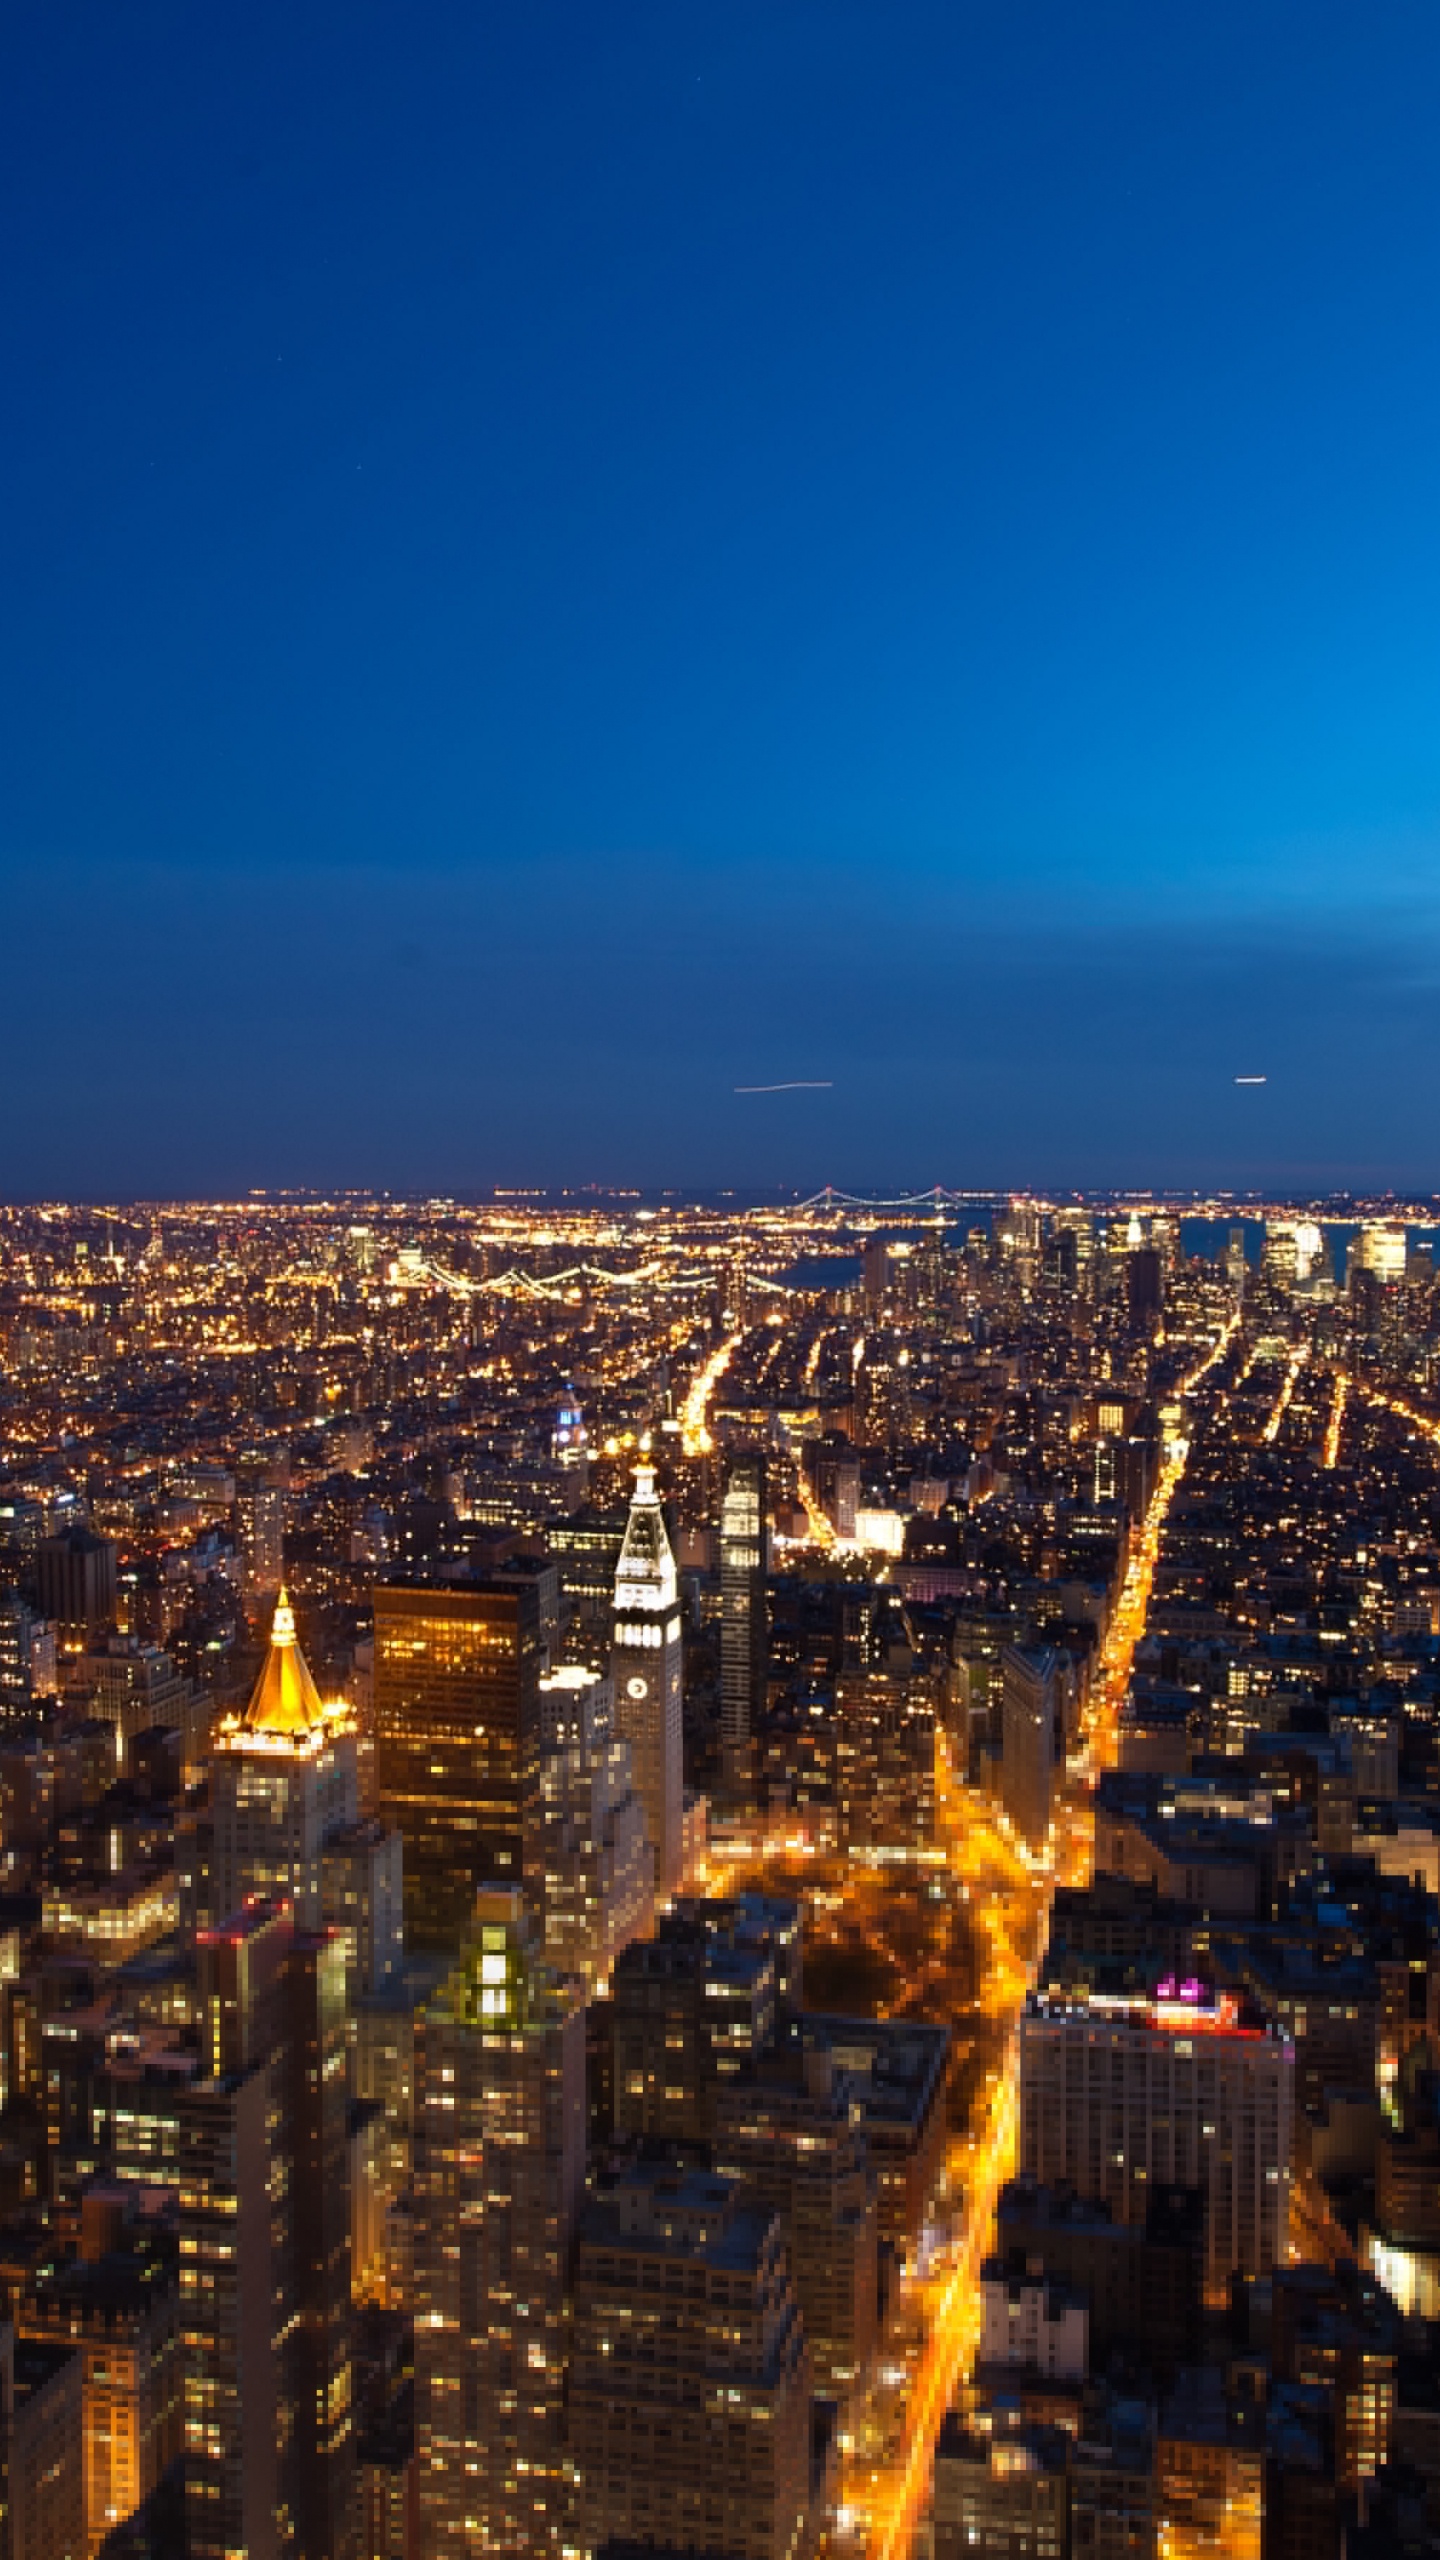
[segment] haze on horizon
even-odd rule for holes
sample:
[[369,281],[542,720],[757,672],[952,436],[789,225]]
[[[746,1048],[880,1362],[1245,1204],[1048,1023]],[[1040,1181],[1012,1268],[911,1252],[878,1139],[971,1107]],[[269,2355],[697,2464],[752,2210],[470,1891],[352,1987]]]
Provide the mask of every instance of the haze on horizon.
[[1440,425],[1440,17],[1422,5],[1010,6],[995,0],[645,0],[404,12],[363,0],[217,14],[144,0],[131,9],[14,14],[0,47],[0,201],[10,289],[0,533],[0,895],[7,924],[0,1196],[212,1196],[286,1182],[466,1191],[488,1183],[1221,1184],[1288,1190],[1440,1185],[1436,1054]]

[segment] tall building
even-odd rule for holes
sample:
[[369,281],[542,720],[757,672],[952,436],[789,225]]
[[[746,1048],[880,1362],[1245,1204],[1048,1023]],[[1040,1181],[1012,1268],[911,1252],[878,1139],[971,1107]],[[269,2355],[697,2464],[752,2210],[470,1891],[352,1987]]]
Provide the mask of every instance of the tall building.
[[606,2543],[728,2555],[726,2560],[797,2560],[806,2545],[810,2492],[811,2370],[801,2314],[786,2260],[779,2215],[732,2178],[644,2163],[591,2193],[582,2216],[575,2286],[569,2416],[582,2548],[598,2552]]
[[345,1702],[322,1704],[296,1636],[294,1613],[282,1588],[276,1607],[266,1659],[244,1712],[224,1718],[215,1735],[211,1781],[214,1839],[211,1894],[213,1918],[224,1920],[252,1896],[289,1902],[300,1928],[316,1929],[323,1917],[322,1850],[328,1832],[358,1819],[358,1774],[353,1716]]
[[630,1746],[606,1733],[572,1742],[546,1753],[542,1762],[543,1891],[545,1952],[557,1970],[578,1975],[589,1998],[605,1986],[619,1952],[633,1940],[649,1935],[654,1911],[654,1861],[642,1805],[633,1784]]
[[563,2421],[569,2257],[585,2171],[585,2018],[577,1992],[545,1966],[521,1896],[513,1890],[479,1896],[473,1932],[452,1975],[422,2021],[416,2075],[415,2391],[423,2550],[457,2560],[492,2552],[529,2560],[573,2543]]
[[1127,1312],[1132,1322],[1150,1324],[1160,1317],[1164,1301],[1164,1263],[1160,1250],[1155,1245],[1141,1245],[1129,1251],[1126,1260],[1126,1290]]
[[349,2560],[352,2548],[354,2447],[350,2351],[350,2205],[346,2127],[346,2025],[343,1945],[334,1934],[297,1931],[280,1906],[257,1902],[197,1940],[198,1995],[208,2075],[183,2087],[174,2103],[177,2127],[188,2548],[193,2560]]
[[645,1460],[636,1468],[636,1486],[616,1571],[612,1628],[612,1659],[618,1735],[631,1746],[636,1784],[655,1856],[656,1896],[668,1900],[683,1883],[683,1669],[677,1570],[656,1488],[654,1467]]
[[458,1948],[480,1886],[522,1887],[539,1903],[542,1637],[539,1593],[533,1578],[508,1581],[378,1584],[375,1593],[375,1674],[376,1782],[380,1814],[403,1835],[407,1937],[421,1946]]
[[35,1548],[34,1567],[38,1605],[43,1616],[55,1623],[61,1644],[67,1649],[79,1649],[89,1638],[115,1622],[117,1593],[116,1549],[113,1543],[79,1526],[39,1542]]
[[260,1603],[278,1592],[284,1579],[285,1490],[263,1461],[247,1460],[236,1470],[235,1520],[244,1587],[248,1599]]
[[754,1791],[753,1744],[764,1706],[768,1647],[766,1574],[767,1462],[759,1451],[736,1451],[727,1459],[720,1517],[721,1638],[721,1728],[724,1782],[732,1802],[748,1802]]
[[551,1437],[552,1462],[560,1480],[562,1508],[572,1514],[587,1498],[589,1475],[589,1443],[582,1411],[574,1387],[567,1382]]
[[1242,2019],[1234,1998],[1190,1999],[1032,1994],[1022,2018],[1020,2039],[1021,2165],[1026,2177],[1047,2185],[1069,2184],[1079,2196],[1108,2204],[1118,2220],[1143,2223],[1152,2191],[1163,2185],[1199,2188],[1206,2198],[1205,2290],[1210,2302],[1225,2302],[1233,2270],[1267,2276],[1286,2261],[1295,2050],[1286,2036]]
[[1033,1849],[1042,1847],[1050,1827],[1054,1779],[1058,1753],[1057,1736],[1061,1713],[1058,1657],[1052,1649],[1024,1649],[1012,1645],[1005,1650],[1002,1667],[1002,1738],[1001,1789],[1004,1808],[1015,1830]]

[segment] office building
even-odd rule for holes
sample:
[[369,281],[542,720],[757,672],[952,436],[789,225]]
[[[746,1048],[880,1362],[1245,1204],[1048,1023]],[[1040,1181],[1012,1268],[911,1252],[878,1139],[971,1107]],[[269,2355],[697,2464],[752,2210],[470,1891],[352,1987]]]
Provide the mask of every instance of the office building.
[[583,2207],[575,2281],[569,2419],[583,2549],[598,2550],[608,2543],[727,2555],[727,2560],[797,2560],[805,2545],[810,2503],[811,2371],[799,2306],[788,2271],[779,2216],[726,2176],[644,2164],[598,2185]]
[[423,2549],[458,2560],[489,2551],[525,2560],[567,2547],[571,2504],[563,2425],[567,2293],[571,2247],[585,2169],[584,2014],[577,1992],[543,1964],[533,1923],[516,1890],[481,1894],[472,1931],[454,1971],[424,2016],[418,2040],[415,2109],[415,2399]]
[[756,1451],[736,1451],[726,1461],[720,1520],[721,1636],[721,1734],[725,1792],[733,1803],[746,1804],[754,1793],[753,1742],[764,1708],[768,1644],[766,1584],[767,1476],[765,1456]]
[[800,2006],[802,1950],[797,1906],[752,1893],[725,1900],[683,1901],[662,1917],[655,1938],[627,1946],[614,1966],[610,2016],[615,2134],[707,2146],[713,2136],[715,2089],[772,2047],[783,2021]]
[[929,1848],[934,1838],[935,1782],[935,1711],[930,1685],[918,1670],[875,1665],[842,1669],[837,1678],[832,1728],[833,1774],[836,1843],[841,1851],[870,1851],[904,1858]]
[[29,2277],[15,2309],[21,2337],[77,2350],[81,2361],[85,2546],[92,2557],[110,2531],[141,2507],[183,2449],[183,2408],[176,2280],[164,2246],[128,2225],[122,2193],[100,2189],[83,2198],[80,2253],[43,2260]]
[[7,2560],[82,2560],[86,2550],[84,2497],[82,2357],[73,2344],[17,2338],[9,2320],[0,2325],[0,2522]]
[[654,1863],[643,1807],[633,1785],[630,1746],[621,1740],[577,1741],[545,1754],[542,1761],[542,1862],[545,1953],[557,1970],[579,1977],[589,1998],[605,1987],[620,1951],[633,1940],[649,1935],[654,1913]]
[[16,1591],[0,1591],[0,1723],[23,1723],[40,1712],[54,1698],[58,1685],[55,1632],[51,1624],[30,1608]]
[[667,1902],[683,1884],[683,1821],[682,1650],[677,1571],[651,1464],[646,1460],[636,1468],[636,1485],[616,1571],[612,1625],[612,1665],[617,1733],[630,1744],[635,1781],[655,1858],[656,1895]]
[[1053,1649],[1025,1649],[1009,1645],[1003,1656],[1001,1790],[1003,1806],[1014,1829],[1032,1850],[1043,1848],[1050,1827],[1056,1768],[1063,1751],[1059,1729],[1062,1710],[1059,1657]]
[[1126,1258],[1126,1300],[1128,1316],[1133,1324],[1151,1326],[1158,1322],[1164,1305],[1164,1262],[1160,1250],[1151,1244],[1128,1251]]
[[1265,2275],[1284,2263],[1288,2215],[1295,2059],[1289,2038],[1243,2017],[1230,1995],[1191,1999],[1038,1994],[1027,2000],[1020,2034],[1021,2166],[1026,2177],[1045,2184],[1067,2183],[1079,2196],[1107,2203],[1118,2220],[1143,2222],[1151,2192],[1161,2184],[1197,2188],[1205,2195],[1205,2291],[1210,2302],[1225,2301],[1233,2269]]
[[285,1489],[276,1472],[261,1460],[245,1460],[236,1472],[234,1511],[243,1586],[247,1599],[258,1606],[274,1598],[284,1581]]
[[34,1574],[39,1612],[55,1625],[60,1646],[67,1651],[79,1650],[93,1637],[114,1624],[117,1598],[116,1548],[112,1542],[80,1526],[39,1541],[34,1550]]
[[221,1922],[251,1897],[280,1899],[291,1905],[299,1928],[317,1929],[324,1914],[322,1855],[327,1834],[358,1819],[358,1767],[353,1715],[344,1701],[322,1704],[296,1636],[294,1615],[283,1588],[276,1605],[267,1655],[245,1710],[222,1720],[214,1739],[211,1782],[213,1832],[212,1917]]
[[858,2398],[869,2380],[879,2334],[879,2240],[877,2190],[859,2098],[827,2049],[789,2041],[715,2084],[712,2107],[714,2165],[778,2213],[792,2281],[799,2301],[817,2391],[845,2405]]
[[933,2560],[973,2560],[976,2552],[1002,2560],[1063,2560],[1068,2548],[1069,2491],[1066,2436],[1058,2427],[1041,2425],[992,2426],[986,2413],[974,2419],[952,2409],[941,2424],[933,2466]]
[[194,1692],[166,1650],[130,1635],[112,1635],[99,1644],[65,1658],[62,1685],[66,1702],[114,1727],[118,1767],[129,1773],[134,1745],[140,1735],[162,1727],[193,1735],[196,1701]]
[[278,1905],[256,1903],[197,1941],[198,1985],[207,2073],[175,2091],[188,2545],[192,2560],[223,2560],[237,2550],[267,2560],[351,2560],[354,2509],[354,2453],[350,2347],[350,2204],[346,2134],[345,1950],[334,1935],[298,1931]]
[[479,1887],[522,1887],[539,1903],[542,1633],[539,1594],[533,1579],[438,1584],[382,1583],[375,1591],[376,1783],[380,1814],[403,1835],[407,1940],[453,1953],[464,1935]]

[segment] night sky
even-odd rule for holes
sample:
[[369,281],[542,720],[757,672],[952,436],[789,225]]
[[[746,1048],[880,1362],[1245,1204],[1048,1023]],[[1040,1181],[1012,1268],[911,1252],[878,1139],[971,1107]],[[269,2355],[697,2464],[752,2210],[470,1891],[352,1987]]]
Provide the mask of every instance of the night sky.
[[[1440,1184],[1440,8],[1251,0],[875,0],[253,1],[31,0],[0,31],[4,390],[0,405],[0,1193],[152,1196],[297,1182],[467,1189],[495,1182]],[[737,1083],[830,1078],[832,1090],[737,1096]]]

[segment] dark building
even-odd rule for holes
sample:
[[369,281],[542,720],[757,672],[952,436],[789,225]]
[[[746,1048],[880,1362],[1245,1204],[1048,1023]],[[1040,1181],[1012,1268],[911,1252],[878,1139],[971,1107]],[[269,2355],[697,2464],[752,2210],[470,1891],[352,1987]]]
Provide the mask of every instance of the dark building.
[[767,1501],[767,1461],[759,1451],[734,1452],[727,1460],[720,1521],[721,1631],[721,1718],[724,1785],[732,1802],[748,1802],[754,1787],[753,1740],[764,1708],[767,1662],[766,1543]]
[[221,2560],[241,2548],[258,2560],[351,2560],[354,2505],[354,2450],[350,2360],[350,2205],[346,2120],[344,1944],[337,1933],[297,1932],[279,1905],[257,1903],[198,1941],[198,1984],[208,2076],[182,2089],[176,2105],[187,2463],[187,2527],[191,2560]]
[[996,2227],[998,2246],[1007,2264],[1042,2263],[1047,2277],[1058,2278],[1086,2294],[1089,2307],[1089,2347],[1092,2369],[1100,2371],[1113,2353],[1142,2352],[1164,2376],[1195,2360],[1201,2351],[1205,2232],[1203,2198],[1195,2189],[1158,2186],[1148,2199],[1144,2221],[1128,2224],[1114,2219],[1106,2206],[1022,2177],[1007,2183],[999,2199]]
[[1162,1255],[1157,1247],[1143,1246],[1128,1252],[1126,1263],[1126,1291],[1127,1311],[1132,1322],[1143,1323],[1157,1318],[1162,1311],[1164,1283]]
[[445,1584],[381,1584],[375,1591],[375,1711],[377,1792],[382,1817],[404,1835],[405,1936],[419,1947],[458,1948],[481,1886],[535,1887],[541,1826],[541,1629],[539,1593],[533,1579]]
[[81,1526],[39,1542],[35,1550],[34,1572],[37,1600],[42,1615],[55,1624],[61,1643],[72,1650],[115,1621],[117,1584],[115,1545]]
[[621,1953],[612,1978],[611,2005],[613,2120],[615,2133],[707,2147],[712,2139],[716,2085],[765,2053],[775,2040],[783,2012],[799,2005],[801,1953],[800,1919],[795,1905],[748,1893],[727,1901],[683,1901],[662,1918],[654,1939],[634,1942]]
[[69,2344],[16,2340],[9,2322],[0,2327],[0,2466],[3,2470],[3,2519],[5,2560],[84,2560],[86,2545],[84,2507],[82,2359]]

